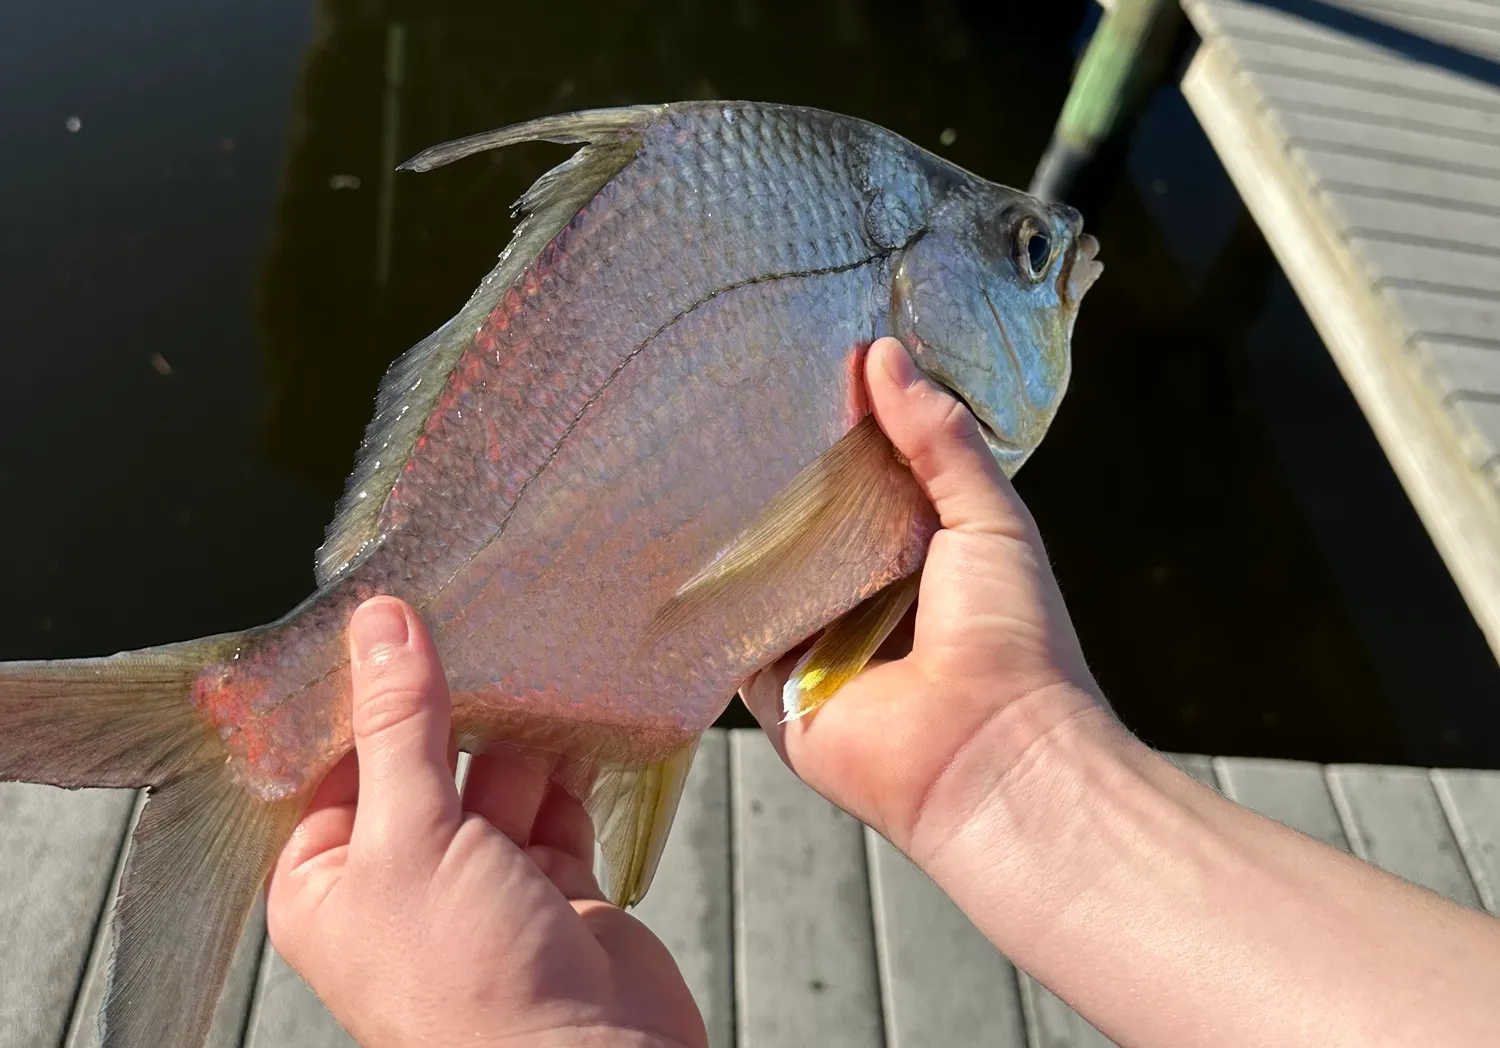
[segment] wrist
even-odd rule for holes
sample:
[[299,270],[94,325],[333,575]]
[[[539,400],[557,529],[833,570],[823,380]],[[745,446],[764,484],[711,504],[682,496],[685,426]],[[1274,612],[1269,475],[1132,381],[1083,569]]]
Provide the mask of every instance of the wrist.
[[1082,687],[1066,682],[1035,690],[990,713],[953,756],[912,811],[906,841],[895,841],[922,868],[941,865],[946,854],[978,839],[998,837],[1022,848],[1055,835],[1058,818],[1072,818],[1059,793],[1065,784],[1099,774],[1101,764],[1117,759],[1130,745],[1140,746],[1099,697]]
[[1072,921],[1127,868],[1150,866],[1146,853],[1187,837],[1198,820],[1192,793],[1202,789],[1133,736],[1097,697],[1070,684],[1019,700],[989,722],[959,754],[934,790],[911,836],[908,855],[958,903],[1001,950],[1020,963],[1031,944],[1048,939]]

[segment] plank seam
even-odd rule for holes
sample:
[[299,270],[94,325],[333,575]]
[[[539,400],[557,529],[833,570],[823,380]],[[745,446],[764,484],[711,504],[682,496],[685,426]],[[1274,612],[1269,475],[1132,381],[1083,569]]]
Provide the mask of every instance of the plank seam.
[[1490,205],[1458,200],[1454,198],[1384,187],[1368,186],[1337,179],[1315,178],[1316,188],[1326,195],[1341,195],[1356,196],[1371,200],[1383,200],[1392,202],[1417,204],[1451,212],[1458,216],[1471,215],[1481,217],[1500,217],[1500,206]]
[[[1289,146],[1362,159],[1383,160],[1397,165],[1442,173],[1457,174],[1489,180],[1500,179],[1500,168],[1454,162],[1441,162],[1401,152],[1325,140],[1312,135],[1293,133],[1282,124],[1282,137]],[[1267,111],[1274,113],[1282,112],[1266,103]]]
[[875,970],[875,986],[878,999],[877,1015],[879,1043],[885,1048],[890,1044],[890,1025],[887,1021],[885,984],[881,969],[882,962],[879,936],[879,930],[876,926],[874,890],[870,843],[868,837],[868,827],[856,820],[860,827],[862,868],[867,905],[865,910]]
[[739,819],[737,813],[738,788],[737,767],[737,750],[734,731],[723,730],[725,751],[726,799],[726,815],[730,872],[728,887],[728,953],[730,968],[728,1015],[730,1045],[738,1045],[740,1040],[740,984],[739,933],[740,899],[739,876],[741,866],[738,842]]
[[1381,275],[1374,278],[1372,282],[1377,287],[1394,290],[1423,291],[1446,295],[1455,298],[1477,299],[1481,301],[1491,301],[1500,295],[1500,288],[1483,288],[1413,277],[1387,276]]
[[1425,235],[1378,229],[1357,225],[1346,226],[1344,232],[1352,240],[1366,240],[1406,246],[1426,247],[1446,251],[1453,254],[1464,254],[1479,257],[1500,258],[1500,247]]
[[1400,128],[1415,134],[1429,135],[1438,138],[1486,146],[1500,146],[1500,133],[1490,133],[1455,127],[1430,121],[1398,116],[1378,111],[1353,109],[1348,107],[1279,97],[1264,96],[1278,111],[1292,114],[1336,118],[1345,122],[1371,128]]

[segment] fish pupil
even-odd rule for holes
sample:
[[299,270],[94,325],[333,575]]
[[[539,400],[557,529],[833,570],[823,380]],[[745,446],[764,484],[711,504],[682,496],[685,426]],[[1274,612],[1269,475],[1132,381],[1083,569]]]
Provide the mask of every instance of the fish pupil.
[[1044,234],[1035,231],[1028,240],[1026,251],[1032,274],[1040,275],[1045,269],[1051,255],[1051,247],[1049,238]]

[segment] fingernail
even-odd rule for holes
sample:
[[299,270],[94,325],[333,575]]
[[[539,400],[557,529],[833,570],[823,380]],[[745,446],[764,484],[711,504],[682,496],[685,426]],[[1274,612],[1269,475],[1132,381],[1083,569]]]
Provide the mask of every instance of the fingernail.
[[358,661],[366,661],[383,650],[404,647],[409,640],[409,628],[403,609],[394,601],[377,599],[362,605],[353,616],[350,626],[351,643]]
[[901,389],[910,388],[920,376],[910,356],[902,345],[898,341],[895,345],[886,347],[883,361],[886,372],[893,382]]

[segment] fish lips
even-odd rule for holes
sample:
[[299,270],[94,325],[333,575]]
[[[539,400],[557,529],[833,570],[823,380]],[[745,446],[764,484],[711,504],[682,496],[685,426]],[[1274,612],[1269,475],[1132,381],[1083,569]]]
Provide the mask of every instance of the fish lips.
[[1075,307],[1103,272],[1104,266],[1096,257],[1100,248],[1099,240],[1090,234],[1084,233],[1078,236],[1066,263],[1059,274],[1057,287],[1060,296]]

